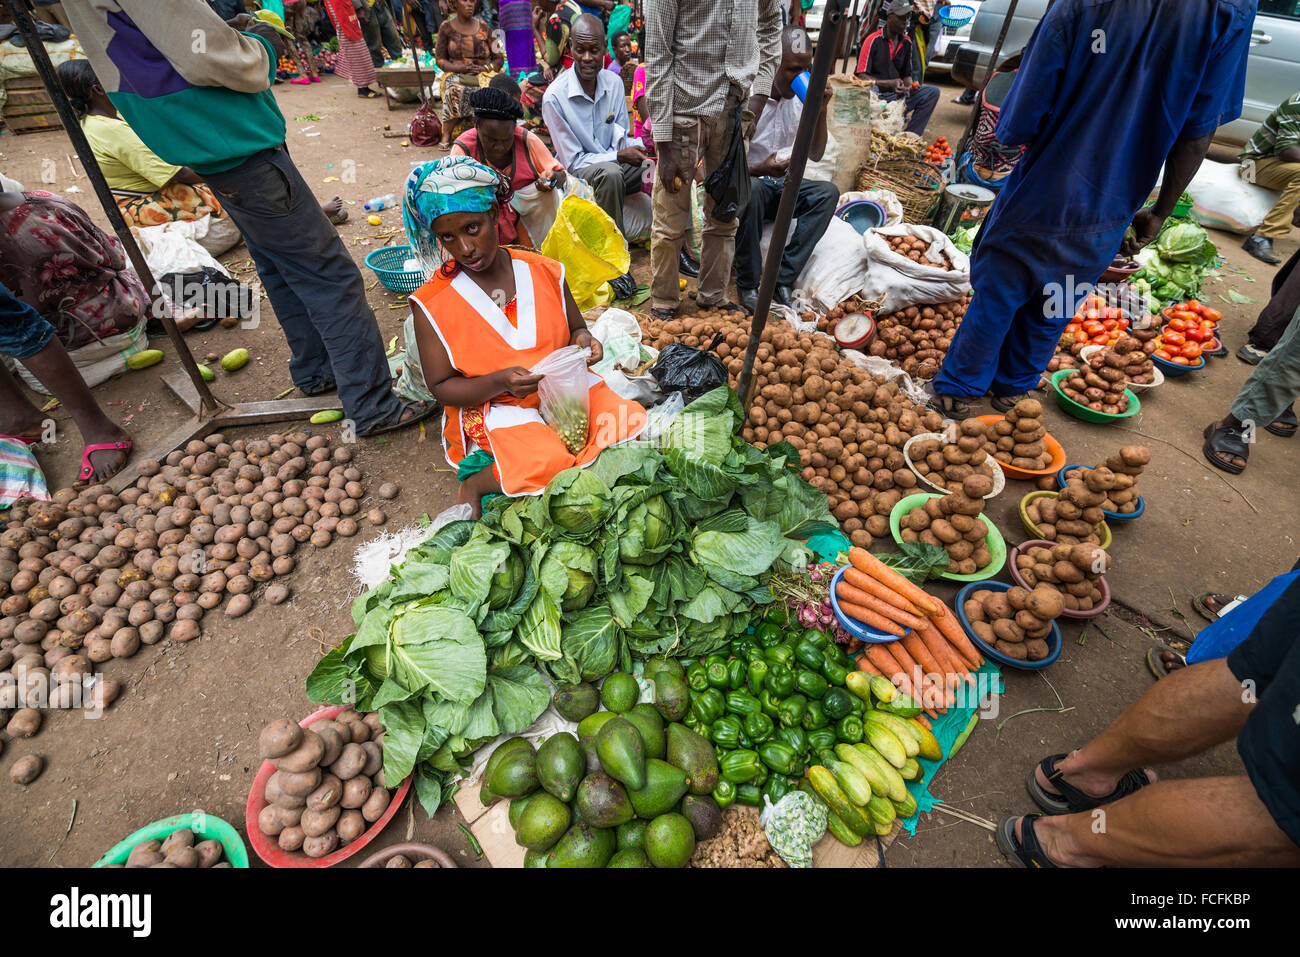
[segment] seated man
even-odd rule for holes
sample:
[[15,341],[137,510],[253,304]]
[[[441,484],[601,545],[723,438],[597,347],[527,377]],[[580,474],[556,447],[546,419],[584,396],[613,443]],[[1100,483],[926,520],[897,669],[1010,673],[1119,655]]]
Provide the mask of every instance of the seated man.
[[[640,140],[630,136],[631,125],[621,79],[604,69],[605,31],[600,19],[586,14],[576,19],[568,42],[574,65],[549,85],[541,109],[560,163],[574,175],[586,181],[594,190],[596,203],[624,230],[623,213],[624,197],[640,191],[646,170],[652,164]],[[629,273],[611,282],[619,299],[634,294],[636,285]]]
[[[751,181],[749,204],[741,215],[736,236],[736,281],[739,304],[752,314],[755,308],[762,267],[761,238],[764,224],[774,219],[784,185],[785,174],[805,104],[793,93],[792,82],[812,65],[812,43],[802,27],[789,27],[782,33],[782,58],[772,86],[772,100],[760,115],[747,155]],[[800,183],[794,211],[795,223],[784,252],[774,294],[775,301],[784,305],[790,304],[791,289],[831,219],[839,197],[839,190],[828,181],[805,179]],[[828,88],[822,100],[809,151],[809,161],[821,160],[827,141],[827,108],[832,94]]]
[[939,98],[938,88],[931,86],[913,86],[914,58],[909,28],[913,5],[912,0],[886,0],[881,11],[885,14],[884,24],[867,37],[862,48],[856,71],[857,77],[874,79],[880,99],[891,101],[905,97],[905,110],[911,115],[904,130],[919,135],[923,134]]
[[1269,189],[1282,191],[1279,198],[1258,228],[1244,241],[1243,246],[1251,256],[1274,266],[1282,261],[1273,250],[1273,242],[1290,234],[1292,213],[1300,202],[1300,91],[1279,106],[1268,116],[1242,150],[1239,158],[1247,165],[1244,176],[1248,181]]

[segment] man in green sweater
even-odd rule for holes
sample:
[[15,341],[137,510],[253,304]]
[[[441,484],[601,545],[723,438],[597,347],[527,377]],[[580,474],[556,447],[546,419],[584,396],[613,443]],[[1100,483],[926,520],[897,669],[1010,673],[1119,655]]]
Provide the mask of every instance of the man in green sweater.
[[433,412],[433,403],[404,403],[391,391],[391,379],[377,322],[365,298],[364,280],[346,248],[288,154],[285,144],[286,125],[271,90],[282,45],[275,29],[243,15],[225,23],[203,0],[169,0],[164,15],[152,0],[64,0],[64,10],[111,103],[148,147],[170,164],[188,166],[203,177],[241,231],[291,350],[290,370],[295,386],[310,396],[337,389],[344,411],[361,437],[419,422]]

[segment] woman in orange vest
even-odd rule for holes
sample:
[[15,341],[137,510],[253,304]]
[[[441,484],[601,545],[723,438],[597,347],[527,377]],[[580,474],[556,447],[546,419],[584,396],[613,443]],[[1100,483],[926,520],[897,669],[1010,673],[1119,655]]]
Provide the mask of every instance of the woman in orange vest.
[[565,281],[563,265],[539,255],[498,246],[498,210],[509,187],[494,170],[470,157],[451,156],[414,169],[408,179],[403,209],[407,232],[431,279],[411,296],[419,355],[428,390],[444,405],[443,446],[462,484],[459,501],[469,503],[477,519],[484,494],[499,493],[514,496],[540,493],[555,475],[567,468],[591,464],[602,449],[638,436],[648,422],[641,405],[618,397],[597,375],[589,373],[590,424],[587,445],[575,455],[540,415],[537,391],[541,377],[528,370],[553,352],[570,344],[591,349],[591,363],[602,357],[601,344],[590,335]]

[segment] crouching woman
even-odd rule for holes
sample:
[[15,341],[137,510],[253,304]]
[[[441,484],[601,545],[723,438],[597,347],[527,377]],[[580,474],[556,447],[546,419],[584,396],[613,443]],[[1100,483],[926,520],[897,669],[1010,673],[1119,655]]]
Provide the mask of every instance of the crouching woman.
[[449,464],[456,468],[461,485],[460,502],[469,503],[478,518],[484,494],[526,495],[540,493],[554,476],[568,467],[589,465],[602,449],[637,436],[646,426],[647,414],[639,404],[620,398],[597,375],[589,373],[590,424],[587,445],[574,455],[540,415],[538,390],[541,377],[528,371],[542,359],[568,344],[591,349],[591,363],[601,358],[601,344],[590,335],[565,280],[563,265],[541,255],[498,246],[498,213],[508,187],[494,169],[467,157],[453,156],[414,169],[408,179],[403,210],[408,235],[426,269],[437,264],[433,277],[411,296],[419,357],[429,391],[444,405],[443,442]]

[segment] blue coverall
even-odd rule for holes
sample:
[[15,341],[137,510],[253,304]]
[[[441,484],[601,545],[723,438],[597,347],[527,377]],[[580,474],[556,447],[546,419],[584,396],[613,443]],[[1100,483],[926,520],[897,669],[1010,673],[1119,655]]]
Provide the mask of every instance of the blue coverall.
[[1003,106],[996,136],[1002,144],[1028,146],[980,229],[970,263],[975,294],[932,385],[935,393],[963,397],[1010,396],[1034,389],[1079,301],[1111,263],[1130,221],[1147,198],[1175,141],[1201,137],[1240,115],[1255,0],[1058,0],[1043,18],[1029,41],[1014,85]]

